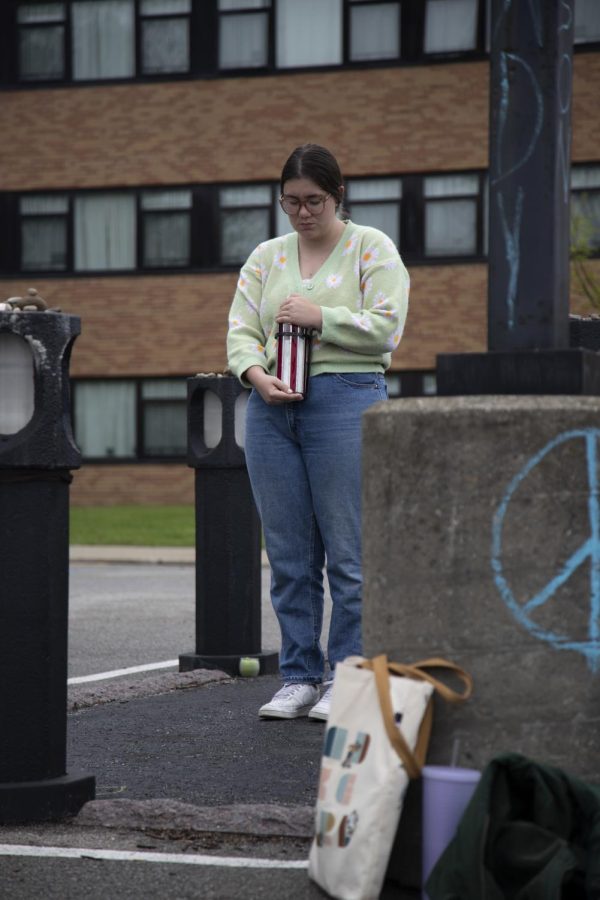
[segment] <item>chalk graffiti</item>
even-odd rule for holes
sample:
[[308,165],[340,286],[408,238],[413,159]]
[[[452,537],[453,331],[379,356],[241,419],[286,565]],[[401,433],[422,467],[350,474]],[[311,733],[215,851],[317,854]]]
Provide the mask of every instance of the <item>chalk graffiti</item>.
[[[543,45],[542,15],[541,0],[528,0],[529,9],[535,34],[536,40],[539,46]],[[502,0],[502,6],[492,31],[492,43],[496,40],[498,32],[502,25],[504,19],[512,5],[512,0]],[[565,0],[561,0],[561,3],[565,4]]]
[[[598,471],[598,445],[600,441],[600,429],[590,428],[565,432],[557,436],[531,458],[519,473],[511,481],[493,518],[491,564],[495,584],[508,608],[520,624],[535,638],[549,643],[553,648],[576,651],[584,655],[592,672],[600,671],[600,505]],[[503,556],[503,528],[508,507],[517,489],[537,465],[558,446],[573,440],[583,440],[585,445],[588,487],[587,507],[589,528],[589,535],[542,589],[523,603],[518,602],[504,573]],[[587,640],[574,640],[570,637],[542,627],[536,623],[533,614],[547,603],[580,567],[590,562],[589,613],[587,624]]]
[[563,54],[560,61],[558,91],[560,115],[557,139],[558,143],[558,162],[563,191],[563,204],[568,204],[569,200],[570,178],[570,164],[571,126],[570,120],[572,89],[572,61],[568,54]]
[[[510,0],[497,0],[492,31],[493,58],[497,60],[497,77],[498,101],[494,126],[493,151],[490,161],[490,182],[493,208],[498,209],[500,229],[497,238],[507,267],[500,278],[497,274],[498,298],[506,313],[506,325],[512,331],[516,325],[515,309],[518,305],[518,289],[521,272],[522,239],[528,228],[521,228],[522,221],[537,204],[538,198],[526,192],[531,180],[531,160],[539,150],[546,114],[555,115],[554,107],[545,110],[545,100],[540,79],[545,71],[538,54],[528,55],[534,42],[540,50],[548,43],[548,54],[555,45],[548,29],[552,21],[560,45],[567,49],[569,37],[561,37],[561,32],[569,32],[573,26],[572,2],[561,0],[556,15],[546,15],[543,0],[531,0],[519,7]],[[570,172],[572,65],[570,51],[560,56],[556,73],[558,93],[558,119],[556,129],[556,175],[563,205],[569,204]],[[500,45],[511,46],[513,28],[517,22],[519,12],[519,47],[525,54],[505,49]],[[510,15],[516,21],[507,23]]]
[[512,226],[509,226],[504,206],[504,198],[500,190],[496,195],[505,247],[505,256],[509,270],[509,275],[507,299],[508,311],[508,324],[511,329],[514,325],[515,303],[517,291],[520,257],[519,246],[524,192],[520,185],[517,190]]
[[537,44],[541,47],[543,43],[542,12],[540,0],[529,0],[529,9],[534,29]]
[[[534,153],[542,130],[544,114],[544,104],[542,92],[533,70],[522,58],[515,54],[502,52],[499,57],[500,67],[500,101],[499,106],[495,166],[490,180],[492,187],[512,175],[524,166]],[[504,169],[503,160],[503,143],[510,107],[510,85],[508,75],[509,60],[515,65],[520,66],[528,78],[535,98],[535,114],[531,122],[531,133],[523,153],[513,164]],[[506,289],[507,325],[511,330],[515,324],[515,306],[520,266],[520,237],[523,206],[525,195],[523,187],[518,185],[516,195],[512,227],[508,226],[505,204],[513,191],[508,188],[506,201],[501,189],[496,190],[496,199],[500,215],[505,258],[508,270],[508,278]]]
[[566,11],[566,17],[564,22],[560,23],[559,27],[559,31],[566,31],[568,32],[572,25],[573,21],[573,15],[572,10],[569,3],[565,0],[561,0],[561,10],[564,14]]
[[[536,148],[543,125],[544,109],[543,95],[538,81],[530,65],[521,57],[516,54],[501,52],[500,59],[501,79],[500,77],[501,90],[500,107],[498,123],[496,160],[496,173],[491,180],[491,184],[496,184],[522,168],[532,156]],[[508,75],[508,60],[521,67],[529,80],[535,99],[535,113],[531,125],[531,133],[528,143],[524,152],[513,165],[506,169],[503,168],[502,159],[502,146],[510,105],[510,87]]]

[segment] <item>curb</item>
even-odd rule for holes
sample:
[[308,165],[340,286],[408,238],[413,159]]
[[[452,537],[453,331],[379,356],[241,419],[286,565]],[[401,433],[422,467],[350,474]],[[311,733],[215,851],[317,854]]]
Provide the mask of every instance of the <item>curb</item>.
[[207,834],[216,835],[245,835],[259,837],[283,837],[309,840],[314,833],[314,808],[310,806],[286,806],[279,804],[240,804],[220,806],[198,806],[167,799],[143,800],[114,799],[90,801],[84,805],[73,823],[78,826],[128,829],[161,834],[166,837],[182,832],[189,838],[195,835]]
[[222,681],[230,682],[233,678],[219,670],[199,669],[187,672],[171,672],[160,675],[153,675],[122,676],[116,679],[90,684],[69,685],[67,711],[72,713],[102,704],[140,699],[180,690],[188,689]]
[[[69,557],[70,563],[105,563],[138,564],[187,565],[195,565],[196,557],[195,547],[161,547],[106,545],[70,545]],[[269,564],[266,553],[263,549],[261,553],[261,565],[266,568]]]

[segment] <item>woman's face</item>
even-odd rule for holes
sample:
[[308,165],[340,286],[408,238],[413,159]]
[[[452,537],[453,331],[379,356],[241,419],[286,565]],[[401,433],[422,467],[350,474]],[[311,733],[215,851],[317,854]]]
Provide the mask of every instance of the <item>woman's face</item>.
[[282,206],[288,217],[293,228],[307,239],[311,240],[326,237],[333,229],[337,220],[335,199],[312,180],[308,178],[297,178],[285,181],[282,197]]

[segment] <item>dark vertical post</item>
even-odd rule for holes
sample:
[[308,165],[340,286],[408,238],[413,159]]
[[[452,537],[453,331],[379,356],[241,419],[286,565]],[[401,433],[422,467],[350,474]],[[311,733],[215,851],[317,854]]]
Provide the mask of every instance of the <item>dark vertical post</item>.
[[489,216],[490,228],[488,318],[488,346],[491,351],[568,348],[569,278],[569,228],[572,60],[574,0],[529,0],[525,2],[492,0],[490,87],[490,127]]
[[249,394],[236,379],[230,376],[201,375],[188,379],[188,463],[196,472],[196,651],[180,655],[180,671],[202,668],[218,668],[233,675],[240,674],[240,659],[253,656],[257,661],[260,675],[278,670],[278,653],[261,653],[261,527],[253,498],[245,460],[240,422],[243,418],[243,403]]
[[571,104],[574,0],[492,0],[490,80],[488,353],[441,354],[436,362],[439,395],[485,394],[600,394],[600,357],[588,350],[569,348],[569,273]]
[[[52,312],[17,311],[6,304],[0,314],[0,393],[0,501],[0,824],[57,819],[77,812],[85,802],[94,798],[96,784],[92,776],[67,776],[66,766],[68,575],[70,470],[80,466],[80,456],[71,434],[68,370],[71,347],[80,330],[79,318]],[[22,414],[9,400],[10,389],[19,394],[21,378],[33,379],[33,409]],[[19,421],[13,429],[11,420]]]

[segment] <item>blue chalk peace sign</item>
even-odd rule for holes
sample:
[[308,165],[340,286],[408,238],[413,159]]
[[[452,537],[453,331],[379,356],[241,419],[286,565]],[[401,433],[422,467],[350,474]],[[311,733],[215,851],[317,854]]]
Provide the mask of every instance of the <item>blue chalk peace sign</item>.
[[[510,483],[493,518],[491,563],[495,583],[504,601],[517,620],[534,637],[548,643],[557,649],[567,649],[579,652],[585,656],[591,670],[595,672],[600,665],[600,515],[598,473],[597,466],[600,429],[588,428],[564,432],[551,441],[532,457]],[[540,591],[523,603],[517,601],[503,573],[502,550],[502,535],[504,521],[508,507],[517,488],[538,464],[554,449],[565,442],[582,438],[585,442],[588,486],[588,506],[589,536],[569,558],[558,572]],[[532,619],[532,614],[546,603],[556,592],[582,565],[589,561],[590,567],[590,603],[587,640],[573,640],[569,636],[542,628]]]

